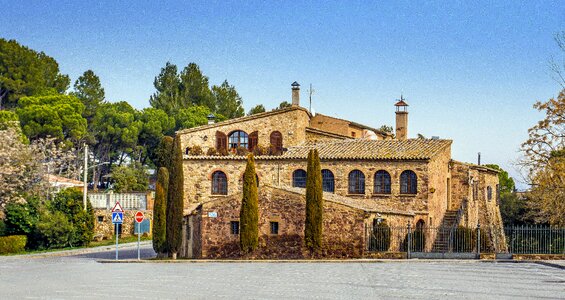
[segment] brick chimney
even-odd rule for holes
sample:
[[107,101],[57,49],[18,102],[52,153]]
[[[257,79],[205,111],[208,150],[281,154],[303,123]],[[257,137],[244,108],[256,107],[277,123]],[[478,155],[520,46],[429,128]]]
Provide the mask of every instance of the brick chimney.
[[292,88],[292,106],[299,106],[300,104],[300,86],[296,81],[291,84]]
[[396,140],[406,140],[408,135],[408,113],[407,109],[408,105],[404,100],[406,100],[401,96],[400,100],[395,104],[396,110]]

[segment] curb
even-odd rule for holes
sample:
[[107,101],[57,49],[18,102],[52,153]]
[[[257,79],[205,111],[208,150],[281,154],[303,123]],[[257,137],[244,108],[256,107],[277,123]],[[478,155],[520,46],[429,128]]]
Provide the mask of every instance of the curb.
[[[35,258],[57,257],[72,256],[100,252],[110,251],[116,249],[115,245],[109,245],[107,246],[102,246],[90,248],[83,248],[68,250],[56,251],[43,253],[15,255],[11,257],[24,258]],[[134,247],[137,247],[137,242],[130,242],[132,243],[119,244],[118,249]],[[142,241],[139,246],[151,245],[152,241]]]

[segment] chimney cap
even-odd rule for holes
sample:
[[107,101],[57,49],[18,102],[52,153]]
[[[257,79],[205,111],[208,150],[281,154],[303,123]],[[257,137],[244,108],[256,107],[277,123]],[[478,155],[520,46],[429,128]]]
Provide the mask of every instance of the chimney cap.
[[208,120],[214,120],[215,119],[215,115],[212,113],[210,113],[207,117]]
[[291,84],[291,85],[293,89],[298,89],[300,86],[300,84],[295,81]]
[[404,98],[403,97],[402,93],[400,99],[396,99],[399,101],[394,105],[397,106],[409,106],[404,100],[406,99]]

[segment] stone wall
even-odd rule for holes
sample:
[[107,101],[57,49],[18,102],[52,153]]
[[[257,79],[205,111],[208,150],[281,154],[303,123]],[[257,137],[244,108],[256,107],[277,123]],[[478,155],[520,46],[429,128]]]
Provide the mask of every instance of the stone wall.
[[[95,226],[94,233],[95,238],[100,239],[107,239],[111,238],[114,234],[115,226],[112,222],[112,213],[110,210],[102,209],[94,209],[95,221]],[[134,218],[135,214],[138,211],[132,210],[126,210],[124,213],[124,220],[122,226],[122,236],[129,236],[134,234],[134,226],[136,226]],[[146,210],[148,211],[143,211],[145,218],[149,220],[152,224],[152,211]]]
[[209,147],[216,148],[216,132],[219,131],[227,135],[236,130],[241,130],[249,134],[258,130],[258,144],[267,148],[270,144],[270,134],[275,131],[281,132],[283,139],[283,147],[293,146],[302,144],[306,139],[305,129],[309,124],[309,115],[307,111],[301,108],[293,108],[256,116],[247,117],[239,122],[229,121],[223,122],[213,126],[206,126],[201,130],[188,130],[179,132],[183,149],[197,145],[201,147],[205,154]]
[[433,227],[440,225],[446,210],[448,210],[448,202],[449,198],[448,189],[448,183],[451,176],[449,168],[449,163],[451,159],[451,147],[446,147],[443,151],[433,158],[428,165],[429,180],[428,185],[429,194],[428,216],[427,220],[423,220],[425,225]]
[[[349,197],[376,209],[387,210],[394,210],[406,212],[427,213],[428,209],[428,188],[429,174],[428,161],[369,161],[359,160],[337,161],[327,161],[321,160],[321,168],[330,170],[334,174],[335,182],[335,194]],[[185,209],[194,203],[201,203],[226,196],[211,195],[211,176],[213,172],[220,170],[227,175],[229,195],[240,193],[242,186],[242,176],[247,162],[243,159],[222,159],[221,158],[190,158],[184,160],[184,170],[185,178],[184,188],[185,194]],[[298,169],[306,170],[307,164],[306,160],[298,160],[262,159],[257,158],[256,163],[256,170],[259,180],[260,187],[264,185],[287,187],[292,186],[292,173]],[[418,182],[416,195],[406,195],[400,194],[400,173],[405,170],[411,170],[416,173]],[[354,170],[361,170],[365,176],[365,195],[352,195],[348,193],[348,174]],[[391,194],[374,194],[374,174],[380,170],[386,170],[391,176]],[[447,170],[446,167],[435,171]],[[447,175],[437,175],[443,177]]]
[[345,120],[331,117],[319,114],[317,114],[311,118],[310,126],[324,131],[333,132],[338,134],[347,136],[351,136],[351,133],[349,131],[349,123],[351,122]]
[[[259,189],[259,232],[260,238],[259,249],[249,257],[256,258],[302,258],[310,256],[303,246],[303,238],[305,215],[305,199],[304,195],[266,186]],[[212,202],[204,203],[190,218],[200,217],[200,228],[194,227],[195,231],[201,231],[192,235],[196,238],[201,237],[201,249],[194,249],[195,258],[238,258],[242,256],[239,249],[239,235],[231,233],[230,221],[239,221],[239,213],[241,202],[241,194],[234,194]],[[365,213],[357,209],[327,201],[324,206],[323,257],[363,257],[365,237],[364,231]],[[270,233],[270,222],[279,222],[279,232],[275,235]]]

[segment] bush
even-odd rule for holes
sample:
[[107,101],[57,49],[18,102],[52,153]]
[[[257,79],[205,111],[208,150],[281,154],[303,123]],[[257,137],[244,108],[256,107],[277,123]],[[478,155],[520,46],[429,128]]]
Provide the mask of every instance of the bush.
[[0,236],[5,236],[6,234],[6,226],[4,221],[0,219]]
[[178,134],[174,141],[173,149],[171,155],[171,160],[169,174],[169,183],[167,204],[166,213],[166,241],[167,249],[174,260],[182,244],[182,226],[184,197],[184,186],[183,161],[180,138]]
[[208,148],[208,149],[206,153],[207,156],[217,156],[218,154],[217,150],[215,148],[212,147]]
[[229,153],[227,149],[225,148],[221,148],[216,151],[218,151],[218,155],[221,156],[227,156]]
[[38,199],[34,197],[27,197],[25,202],[21,203],[15,203],[13,202],[6,205],[5,210],[6,217],[5,224],[5,235],[28,235],[32,233],[38,218],[38,211],[40,204]]
[[13,235],[11,236],[4,236],[0,237],[0,254],[4,254],[13,253],[23,252],[26,244],[27,242],[27,236],[23,235]]
[[87,210],[85,211],[83,207],[83,197],[82,192],[76,189],[65,189],[57,194],[54,199],[50,203],[50,211],[55,215],[58,211],[64,214],[72,227],[70,230],[72,231],[69,240],[70,246],[86,246],[91,242],[94,232],[94,216],[92,208],[89,201],[87,201]]
[[113,190],[118,193],[129,192],[143,192],[147,191],[149,183],[149,177],[145,169],[141,164],[137,163],[133,163],[129,166],[121,166],[115,167],[112,171]]
[[258,146],[255,146],[252,152],[253,152],[254,156],[268,155],[269,153],[269,148],[265,147],[261,145],[256,145]]
[[235,150],[236,155],[241,156],[247,156],[249,154],[249,150],[247,148],[243,147],[239,146],[241,147],[237,147]]
[[243,177],[243,193],[242,202],[240,210],[240,248],[245,254],[254,251],[258,246],[258,238],[259,234],[258,229],[258,220],[259,216],[258,205],[258,194],[255,169],[255,165],[253,155],[249,153],[246,168]]
[[391,237],[391,230],[387,223],[383,221],[377,224],[373,229],[373,236],[374,240],[371,248],[375,251],[388,251],[390,247]]
[[158,170],[155,194],[155,200],[153,214],[152,239],[154,251],[159,254],[167,252],[166,245],[166,218],[167,196],[169,181],[169,174],[167,168],[162,167]]
[[[476,247],[477,243],[477,232],[476,228],[467,228],[460,225],[455,231],[453,237],[451,241],[451,246],[454,252],[470,252],[477,251]],[[494,248],[489,235],[485,229],[481,229],[481,243],[480,252],[493,252]]]
[[41,214],[40,220],[37,224],[34,236],[36,247],[42,249],[61,248],[69,246],[75,232],[72,224],[63,212],[57,211],[53,213],[46,211]]
[[[425,247],[426,237],[425,233],[422,229],[417,229],[410,233],[411,241],[411,246],[410,251],[413,252],[423,252]],[[408,238],[408,234],[406,234],[405,238],[404,238],[402,246],[405,252],[406,250],[407,252]]]
[[201,147],[197,145],[195,145],[189,149],[189,155],[194,156],[199,156],[204,154],[204,153]]
[[317,150],[314,149],[309,152],[308,159],[306,193],[306,207],[305,230],[305,245],[312,253],[321,250],[322,244],[323,216],[323,207],[322,182],[320,162]]

